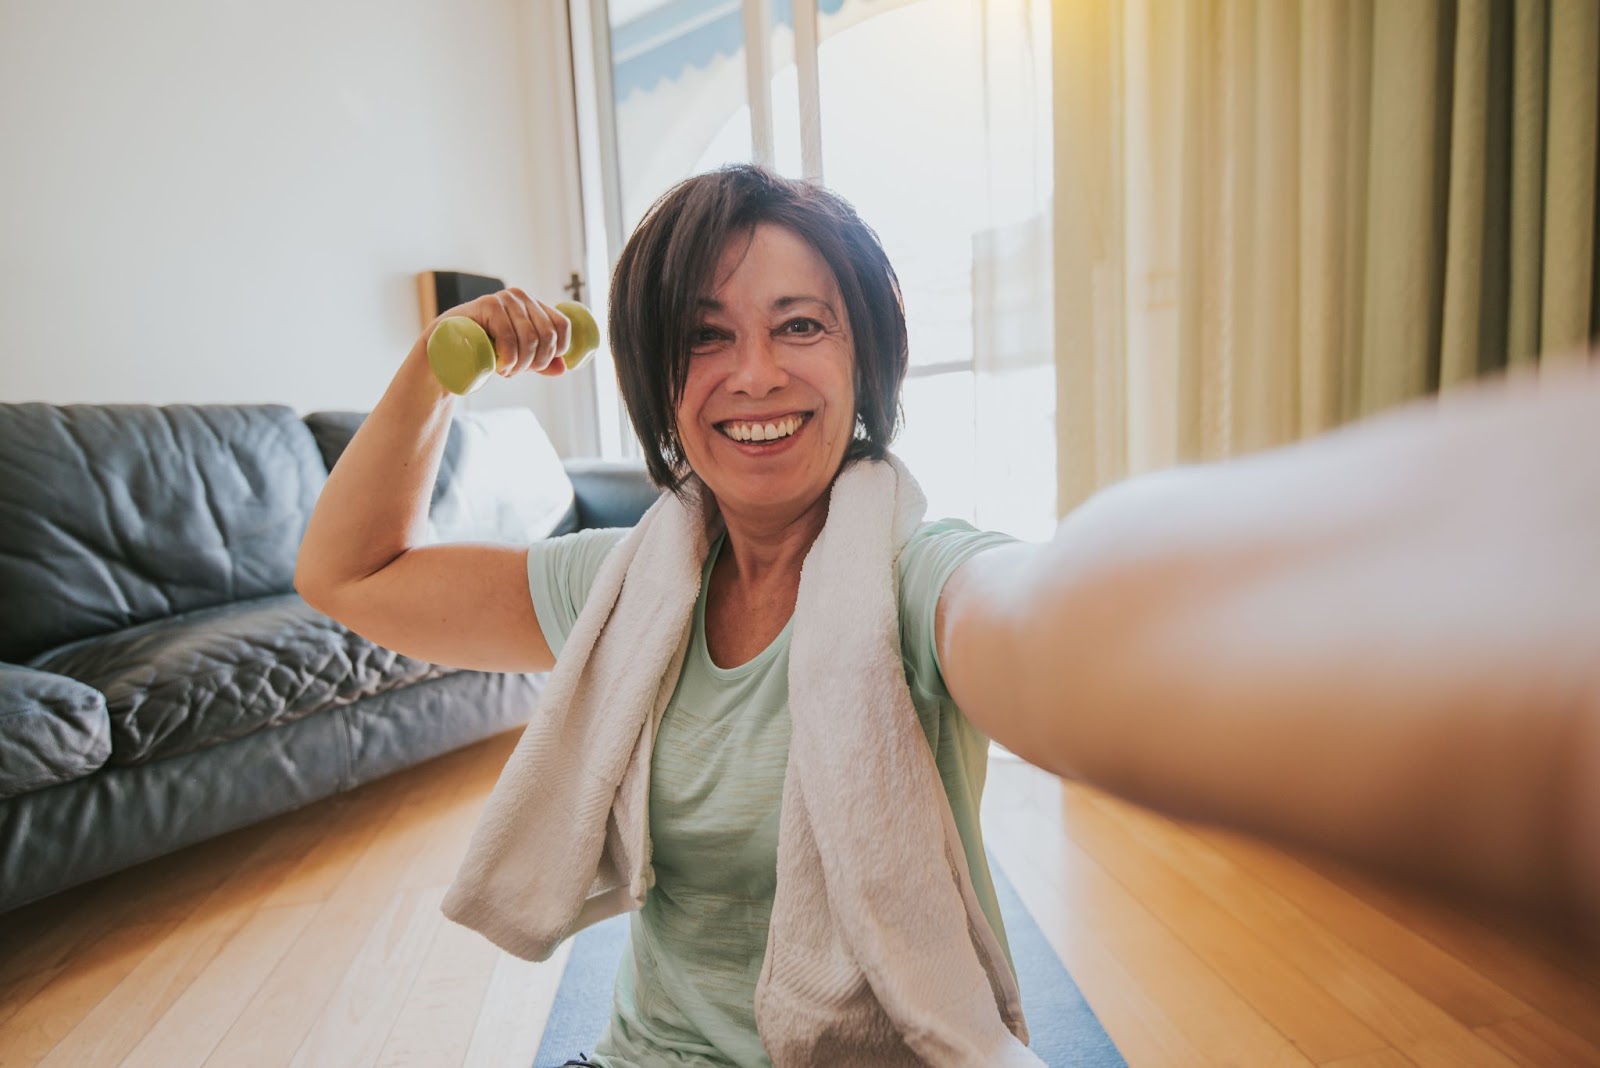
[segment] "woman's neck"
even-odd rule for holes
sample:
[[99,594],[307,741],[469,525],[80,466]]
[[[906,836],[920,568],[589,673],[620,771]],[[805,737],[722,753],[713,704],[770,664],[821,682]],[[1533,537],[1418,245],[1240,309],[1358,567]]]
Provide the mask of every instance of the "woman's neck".
[[804,559],[827,521],[828,496],[824,495],[800,512],[785,515],[742,513],[736,509],[724,509],[722,514],[727,530],[725,549],[718,562],[718,571],[724,571],[724,580],[745,591],[797,586]]

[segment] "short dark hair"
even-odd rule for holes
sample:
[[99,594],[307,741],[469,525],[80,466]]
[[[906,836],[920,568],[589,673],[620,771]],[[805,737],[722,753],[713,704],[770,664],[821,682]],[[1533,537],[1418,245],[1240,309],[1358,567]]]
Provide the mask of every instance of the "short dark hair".
[[676,409],[685,389],[692,334],[721,256],[731,239],[750,234],[762,222],[787,227],[811,245],[831,269],[845,305],[855,350],[854,391],[856,423],[844,462],[862,458],[883,459],[900,423],[900,392],[909,361],[903,299],[897,277],[877,236],[844,199],[816,184],[782,177],[762,167],[748,164],[725,167],[682,181],[657,200],[628,240],[614,271],[610,295],[609,340],[630,419],[643,447],[650,476],[660,486],[679,493],[689,473],[678,432]]

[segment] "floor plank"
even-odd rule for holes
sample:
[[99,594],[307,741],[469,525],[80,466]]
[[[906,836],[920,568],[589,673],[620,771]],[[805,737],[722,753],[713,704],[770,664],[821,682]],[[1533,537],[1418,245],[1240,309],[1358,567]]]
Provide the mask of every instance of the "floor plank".
[[395,893],[368,932],[367,937],[291,1062],[291,1068],[369,1068],[377,1061],[443,919],[439,911],[443,887],[404,889]]
[[504,956],[495,946],[472,931],[453,923],[441,923],[377,1061],[380,1068],[432,1068],[464,1064],[469,1052],[497,959]]
[[[1115,816],[1135,839],[1157,850],[1216,902],[1257,933],[1392,1046],[1419,1064],[1453,1068],[1470,1064],[1505,1068],[1513,1062],[1435,1003],[1341,938],[1320,913],[1307,911],[1186,828],[1099,795],[1091,796],[1105,811]],[[1076,785],[1068,790],[1089,793]]]
[[985,809],[985,836],[1005,873],[1110,1036],[1130,1065],[1197,1065],[1206,1063],[1156,990],[1152,992],[1127,965],[1110,942],[1077,907],[1083,896],[1067,863],[1041,863],[1047,849],[1021,831],[1009,810],[992,815],[993,806]]
[[1600,1048],[1540,1013],[1531,1013],[1525,1016],[1478,1028],[1482,1036],[1526,1068],[1543,1068],[1547,1066],[1569,1066],[1573,1068],[1589,1068],[1600,1065]]
[[1383,880],[1326,858],[1296,855],[1302,864],[1393,916],[1407,927],[1412,927],[1464,959],[1488,965],[1510,945],[1513,956],[1543,963],[1564,976],[1575,977],[1600,991],[1600,953],[1578,946],[1563,934],[1512,920],[1488,907],[1446,900],[1435,890],[1395,880]]
[[1066,832],[1183,940],[1185,944],[1309,1059],[1318,1064],[1388,1047],[1387,1042],[1322,988],[1315,977],[1303,973],[1279,948],[1258,936],[1249,925],[1229,912],[1137,838],[1131,836],[1098,799],[1070,791],[1064,794]]
[[1392,1045],[1422,1064],[1478,1064],[1503,1066],[1509,1063],[1499,1052],[1386,971],[1351,948],[1327,928],[1178,825],[1077,786],[1065,787],[1038,770],[1024,767],[1012,774],[1017,784],[1039,798],[1041,829],[1051,839],[1048,799],[1055,798],[1064,811],[1062,833],[1076,806],[1087,800],[1122,822],[1131,838],[1155,850],[1222,907],[1249,926]]
[[[333,995],[384,908],[389,891],[421,845],[418,829],[426,827],[414,808],[402,802],[392,812],[376,814],[365,835],[358,856],[311,921],[205,1063],[216,1068],[230,1068],[243,1063],[288,1064],[325,1013]],[[309,877],[320,880],[324,869],[319,866]],[[409,777],[405,781],[415,788],[417,780]]]
[[1324,1063],[1320,1068],[1415,1068],[1415,1062],[1390,1047],[1381,1050],[1365,1053]]
[[1383,911],[1323,877],[1282,852],[1233,834],[1209,830],[1200,833],[1201,838],[1306,912],[1315,914],[1347,943],[1382,966],[1465,1025],[1475,1027],[1525,1015],[1531,1008],[1484,975],[1479,969],[1445,951],[1430,940],[1412,932]]
[[[1034,862],[1075,881],[1074,921],[1099,934],[1106,950],[1119,959],[1140,984],[1163,1004],[1167,1016],[1204,1064],[1311,1065],[1257,1010],[1201,959],[1136,896],[1081,850],[1059,823],[1042,836],[1044,817],[1010,781],[994,783],[996,803],[1014,802],[1014,810],[1002,810],[984,826],[1007,840],[1009,848],[1000,858],[1003,866],[1025,842],[1048,842]],[[1130,1035],[1121,1026],[1101,1014],[1110,1035],[1120,1044]]]
[[137,966],[40,1062],[41,1068],[83,1068],[94,1065],[119,1065],[253,916],[262,898],[279,884],[303,852],[316,841],[317,827],[305,821],[284,821],[265,834],[241,841],[260,841],[236,869],[143,955]]
[[[290,1063],[391,1068],[529,1068],[570,947],[541,965],[518,961],[437,911],[484,802],[518,735],[509,733],[298,812],[18,910],[0,919],[0,1066],[120,1064],[134,1068],[277,1068]],[[995,761],[983,815],[990,848],[1131,1066],[1271,1065],[1330,1068],[1413,1068],[1420,1065],[1600,1065],[1600,973],[1482,920],[1260,845],[1167,821],[1010,761]]]
[[[0,1053],[8,1049],[7,1029],[13,1016],[33,1005],[33,1012],[42,1010],[35,1000],[59,1001],[51,990],[69,960],[81,959],[100,941],[128,925],[142,925],[146,933],[160,934],[183,919],[265,839],[279,831],[270,822],[224,835],[199,848],[180,851],[11,912],[5,915],[5,942],[0,947]],[[82,1006],[85,1013],[98,1002],[96,998]],[[70,923],[59,922],[66,913],[76,918]]]
[[310,904],[259,908],[207,965],[123,1061],[120,1068],[196,1068],[205,1063],[226,1032],[315,915],[319,906]]
[[1430,941],[1507,990],[1515,990],[1518,998],[1586,1039],[1590,1044],[1600,1046],[1600,971],[1600,955],[1582,956],[1575,949],[1556,950],[1542,933],[1535,935],[1494,929],[1487,918],[1478,917],[1424,892],[1378,881],[1323,863],[1316,868],[1418,936]]
[[152,946],[157,946],[176,923],[166,922],[131,924],[112,931],[72,958],[53,980],[30,999],[0,1028],[0,1068],[16,1068],[37,1065],[113,990],[138,966]]
[[501,953],[496,959],[482,1006],[475,1023],[465,1062],[465,1068],[527,1068],[538,1048],[571,948],[569,940],[546,962],[529,962]]

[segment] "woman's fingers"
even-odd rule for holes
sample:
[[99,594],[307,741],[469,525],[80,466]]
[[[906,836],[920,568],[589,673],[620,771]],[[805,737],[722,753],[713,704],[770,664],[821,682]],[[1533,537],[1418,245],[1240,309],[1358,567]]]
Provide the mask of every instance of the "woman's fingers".
[[[559,354],[565,354],[571,346],[571,321],[559,310],[549,305],[543,305],[554,323],[556,331],[555,352]],[[562,363],[564,368],[564,361],[558,360],[554,362]]]
[[558,341],[558,332],[555,321],[558,317],[549,306],[540,301],[529,298],[529,314],[538,325],[540,342],[529,369],[543,372],[555,360],[558,353],[562,351]]
[[529,320],[523,305],[511,290],[503,290],[492,295],[493,307],[489,313],[495,323],[494,327],[484,324],[495,343],[496,355],[496,372],[505,377],[512,377],[525,363],[527,350],[536,343],[536,330]]
[[440,319],[450,315],[465,315],[476,321],[488,335],[495,352],[496,373],[507,378],[530,371],[550,376],[561,375],[567,368],[558,356],[568,348],[571,334],[570,322],[552,306],[533,298],[520,288],[509,288],[476,299],[441,315]]
[[519,358],[515,367],[507,375],[531,371],[548,374],[550,366],[561,363],[556,357],[564,349],[562,317],[549,306],[531,297],[519,288],[505,291],[516,307],[515,315],[519,333]]

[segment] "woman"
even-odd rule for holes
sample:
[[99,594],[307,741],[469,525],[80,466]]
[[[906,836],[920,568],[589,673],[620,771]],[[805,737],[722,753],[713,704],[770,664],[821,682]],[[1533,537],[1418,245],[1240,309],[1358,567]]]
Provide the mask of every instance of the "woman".
[[[988,1064],[1016,1059],[1008,1037],[1026,1035],[992,945],[1005,946],[977,823],[988,737],[1041,766],[1180,814],[1216,820],[1540,910],[1559,907],[1592,922],[1599,898],[1600,712],[1593,533],[1551,521],[1556,512],[1600,516],[1592,476],[1530,481],[1506,459],[1505,440],[1530,458],[1597,441],[1593,374],[1568,392],[1489,391],[1438,411],[1408,412],[1260,458],[1140,479],[1101,495],[1068,518],[1048,545],[1026,545],[950,522],[918,525],[892,554],[902,676],[960,843],[952,879],[968,909],[972,953],[990,984],[974,999],[1010,1033],[986,1030]],[[908,354],[898,286],[876,239],[844,202],[818,188],[744,166],[697,177],[667,193],[628,242],[614,275],[610,337],[622,388],[653,478],[710,519],[670,696],[653,725],[642,897],[596,1064],[764,1064],[775,1040],[756,1010],[788,817],[789,681],[786,660],[807,557],[830,522],[830,494],[857,471],[884,471]],[[549,671],[578,627],[591,589],[625,532],[590,531],[526,547],[418,544],[453,404],[426,366],[424,334],[332,473],[306,533],[296,583],[309,602],[378,643],[420,659],[480,670]],[[494,339],[503,374],[560,374],[568,324],[549,306],[511,289],[449,311],[477,318]],[[907,1062],[980,1063],[977,1057],[925,1035],[901,1025]],[[917,1014],[870,981],[875,1009],[899,1026]],[[855,812],[861,836],[889,841],[888,812]],[[829,899],[822,909],[844,916],[857,903]],[[831,1062],[858,1059],[836,1045]]]
[[[745,167],[685,183],[662,200],[632,238],[617,267],[609,334],[625,396],[656,482],[683,494],[691,474],[715,502],[723,531],[707,551],[690,648],[652,750],[650,829],[655,886],[633,920],[633,947],[619,976],[611,1027],[595,1055],[605,1065],[764,1063],[754,1004],[775,894],[781,800],[789,743],[788,640],[804,560],[827,520],[830,488],[846,461],[886,456],[907,361],[906,330],[896,278],[875,237],[846,204],[820,189]],[[477,546],[412,546],[424,516],[450,413],[450,400],[431,378],[421,339],[330,477],[300,554],[299,586],[310,602],[382,645],[431,661],[479,669],[535,671],[552,669],[604,561],[625,531],[589,531],[524,549]],[[898,559],[905,681],[950,806],[982,917],[1003,947],[1003,932],[977,824],[988,740],[954,706],[939,674],[933,626],[938,592],[948,574],[978,552],[1011,541],[954,522],[919,529]],[[451,311],[479,319],[506,358],[500,374],[559,373],[568,324],[553,309],[510,290]]]

